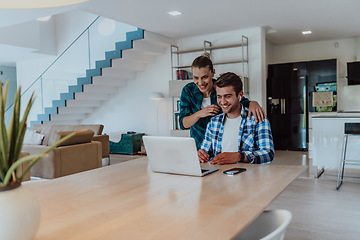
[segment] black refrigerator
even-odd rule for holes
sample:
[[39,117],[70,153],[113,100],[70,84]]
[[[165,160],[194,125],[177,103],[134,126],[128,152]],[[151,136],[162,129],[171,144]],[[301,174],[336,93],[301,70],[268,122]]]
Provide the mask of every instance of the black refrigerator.
[[307,127],[308,123],[307,96],[307,88],[306,65],[306,62],[292,63],[268,65],[267,92],[267,112],[271,127],[274,141],[275,149],[280,150],[298,150],[307,151],[308,134]]

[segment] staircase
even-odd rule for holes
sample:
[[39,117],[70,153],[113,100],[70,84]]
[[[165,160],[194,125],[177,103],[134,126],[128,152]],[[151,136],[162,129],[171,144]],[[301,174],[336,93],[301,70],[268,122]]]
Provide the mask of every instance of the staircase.
[[171,44],[171,40],[165,37],[149,32],[147,32],[142,29],[135,31],[126,33],[126,41],[116,43],[115,51],[105,52],[105,60],[97,61],[95,69],[86,70],[86,77],[78,78],[76,85],[68,86],[68,92],[60,94],[60,100],[52,100],[52,107],[45,108],[44,114],[39,114],[36,121],[31,121],[29,125],[38,124],[80,124],[91,113],[101,106],[104,102],[109,100],[113,95],[117,93],[119,88],[127,86],[127,81],[135,79],[138,72],[146,70],[148,64],[154,62],[157,56],[166,54]]

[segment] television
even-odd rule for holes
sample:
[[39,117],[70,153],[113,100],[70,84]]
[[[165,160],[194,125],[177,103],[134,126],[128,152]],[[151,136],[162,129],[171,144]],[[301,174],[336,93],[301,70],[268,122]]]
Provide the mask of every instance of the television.
[[360,61],[356,61],[358,62],[348,62],[347,65],[347,73],[348,85],[359,85],[360,83]]

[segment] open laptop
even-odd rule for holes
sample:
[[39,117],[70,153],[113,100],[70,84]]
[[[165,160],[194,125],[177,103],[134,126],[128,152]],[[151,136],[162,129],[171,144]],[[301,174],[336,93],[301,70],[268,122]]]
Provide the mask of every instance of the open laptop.
[[152,136],[143,136],[143,140],[149,161],[150,167],[152,171],[157,172],[179,174],[183,175],[202,176],[212,173],[218,170],[218,168],[207,166],[201,166],[198,158],[196,146],[194,138],[184,137],[174,137]]

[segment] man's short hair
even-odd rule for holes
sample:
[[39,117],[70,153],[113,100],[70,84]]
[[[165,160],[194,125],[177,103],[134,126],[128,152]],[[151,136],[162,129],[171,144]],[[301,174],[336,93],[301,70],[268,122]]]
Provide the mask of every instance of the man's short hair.
[[215,85],[216,86],[220,88],[221,88],[229,86],[233,86],[235,93],[238,94],[243,90],[243,85],[240,77],[236,74],[231,72],[228,72],[223,74],[216,80]]

